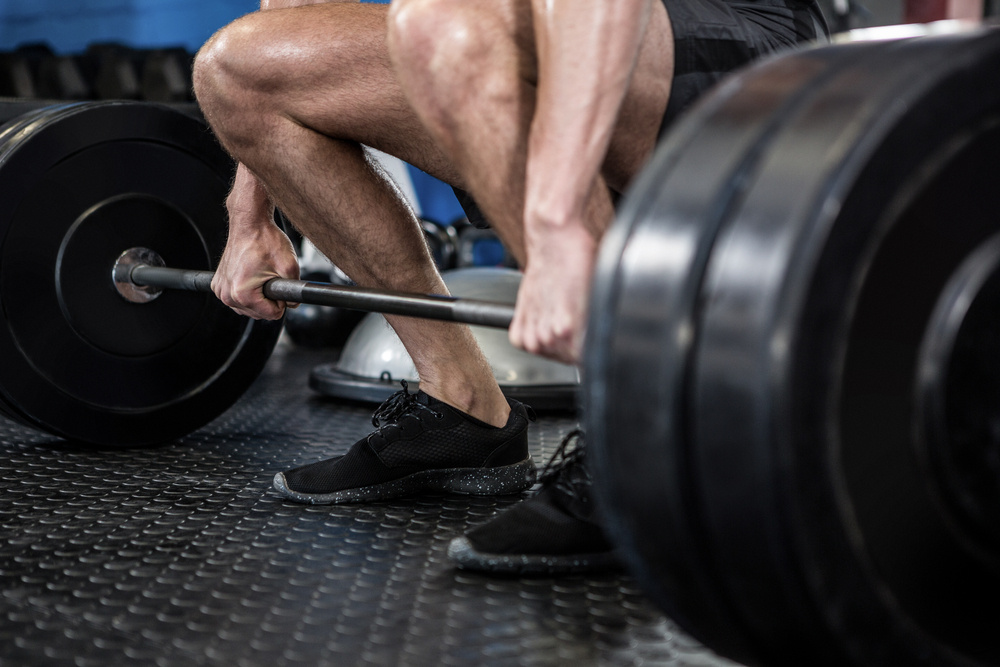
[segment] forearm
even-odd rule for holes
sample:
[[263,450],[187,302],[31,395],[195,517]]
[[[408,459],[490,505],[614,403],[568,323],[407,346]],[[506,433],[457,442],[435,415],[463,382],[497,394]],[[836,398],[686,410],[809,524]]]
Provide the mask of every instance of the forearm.
[[650,11],[650,0],[533,0],[539,63],[539,79],[535,113],[529,134],[525,210],[529,250],[532,238],[545,233],[550,228],[572,224],[585,219],[593,187],[608,149],[617,116],[629,85]]
[[298,278],[298,267],[295,253],[287,236],[273,221],[274,207],[264,187],[250,170],[240,163],[230,194],[226,202],[229,218],[228,240],[212,282],[213,290],[223,302],[241,314],[257,318],[274,319],[282,316],[286,304],[268,301],[262,294],[262,285],[274,277]]
[[235,231],[249,231],[273,220],[273,205],[263,185],[249,169],[242,163],[238,165],[234,182],[226,203],[230,221],[231,234]]

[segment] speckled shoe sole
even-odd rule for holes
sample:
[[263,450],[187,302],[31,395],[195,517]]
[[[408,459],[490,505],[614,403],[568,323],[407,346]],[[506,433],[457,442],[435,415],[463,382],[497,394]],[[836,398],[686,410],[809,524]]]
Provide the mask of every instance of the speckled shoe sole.
[[547,575],[611,571],[622,569],[620,563],[613,552],[606,552],[590,554],[555,555],[533,554],[490,554],[477,551],[466,536],[460,536],[452,540],[448,549],[448,556],[459,568],[492,573],[523,575]]
[[508,466],[424,470],[381,484],[321,494],[297,492],[289,488],[283,472],[276,473],[273,482],[274,489],[283,496],[297,502],[311,504],[328,504],[370,502],[429,492],[443,492],[470,495],[502,495],[518,493],[528,489],[536,482],[536,468],[530,455],[522,461]]

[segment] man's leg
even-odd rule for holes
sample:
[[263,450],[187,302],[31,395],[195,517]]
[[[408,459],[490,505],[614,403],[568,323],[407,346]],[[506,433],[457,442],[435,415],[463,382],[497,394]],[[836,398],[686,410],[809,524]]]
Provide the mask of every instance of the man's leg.
[[[550,39],[558,41],[567,23],[557,22],[550,12],[574,7],[555,0],[519,0],[514,7],[457,0],[396,0],[390,31],[390,51],[415,108],[466,181],[466,186],[508,243],[525,253],[522,220],[532,213],[524,204],[544,184],[545,173],[530,173],[528,157],[535,144],[539,110],[554,101],[551,75],[535,53],[552,53]],[[771,51],[816,37],[823,21],[817,9],[799,1],[762,0],[760,6],[714,0],[691,3],[680,0],[653,2],[637,57],[601,169],[585,207],[586,226],[597,239],[611,217],[609,190],[621,193],[653,150],[661,126],[731,69]],[[563,572],[604,568],[614,563],[613,548],[602,534],[589,499],[589,478],[580,447],[567,452],[573,433],[556,452],[563,462],[551,469],[538,494],[452,542],[449,553],[460,566],[483,570]],[[599,22],[612,23],[607,3],[577,3],[580,12],[603,12]],[[566,109],[566,118],[594,118],[587,107]],[[548,119],[544,129],[559,133],[558,119]],[[517,66],[490,70],[489,63],[496,60]],[[532,39],[532,20],[539,20],[537,35]],[[626,21],[621,34],[635,35]],[[582,132],[581,143],[594,139]]]
[[[216,133],[230,152],[264,182],[272,198],[311,241],[360,285],[429,293],[446,293],[446,289],[431,260],[415,217],[391,186],[366,159],[361,142],[400,157],[454,181],[449,164],[423,130],[397,87],[384,49],[385,7],[380,5],[328,4],[250,14],[212,39],[199,57],[196,75],[198,97]],[[407,318],[389,317],[413,360],[425,391],[491,424],[503,425],[508,408],[468,328]]]
[[[430,293],[446,293],[446,288],[433,264],[416,219],[395,190],[366,158],[362,143],[393,154],[453,183],[460,183],[448,161],[425,132],[396,83],[385,48],[386,6],[335,3],[251,14],[219,32],[200,53],[195,68],[196,93],[208,119],[225,147],[264,184],[271,198],[316,246],[361,285]],[[423,391],[493,427],[508,427],[511,410],[467,326],[400,317],[388,317],[416,365]]]
[[[598,0],[575,3],[526,0],[493,3],[446,0],[396,0],[390,23],[390,50],[402,82],[420,116],[467,182],[467,187],[500,236],[521,261],[525,273],[510,336],[517,346],[567,362],[576,360],[581,350],[588,289],[596,244],[614,214],[610,189],[623,188],[652,151],[668,97],[672,70],[670,29],[663,3],[638,0],[626,10]],[[602,40],[618,42],[612,51],[617,72],[599,71],[599,59],[576,65],[600,49]],[[614,13],[636,18],[615,23]]]
[[[390,50],[403,86],[421,119],[465,180],[465,188],[471,192],[493,226],[520,261],[524,261],[523,213],[528,137],[535,110],[538,76],[538,63],[531,0],[479,3],[456,0],[395,0],[390,18]],[[594,188],[589,207],[588,226],[598,239],[613,216],[610,192],[621,193],[652,153],[669,95],[672,70],[672,39],[668,17],[661,2],[655,2],[638,60],[617,122],[598,187]]]
[[[396,0],[390,23],[390,49],[404,87],[426,125],[464,177],[466,188],[470,190],[494,227],[523,263],[526,258],[524,224],[529,135],[537,116],[539,68],[532,1],[477,3],[460,0]],[[538,494],[453,542],[448,552],[458,564],[478,569],[521,572],[550,572],[598,569],[616,566],[615,552],[595,519],[582,447],[572,449],[575,434],[569,435],[557,453],[559,461]],[[611,189],[621,192],[652,153],[667,103],[672,73],[672,36],[665,8],[657,1],[652,11],[603,165],[587,204],[585,226],[597,241],[613,216]],[[582,258],[585,268],[593,258]]]

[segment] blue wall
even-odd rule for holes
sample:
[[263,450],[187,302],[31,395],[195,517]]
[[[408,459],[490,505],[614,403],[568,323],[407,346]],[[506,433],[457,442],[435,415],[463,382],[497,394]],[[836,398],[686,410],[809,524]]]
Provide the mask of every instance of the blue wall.
[[193,51],[206,41],[216,29],[242,15],[255,10],[260,3],[256,0],[0,0],[0,50],[8,50],[26,42],[45,41],[59,52],[80,52],[91,42],[120,41],[137,47],[184,46]]

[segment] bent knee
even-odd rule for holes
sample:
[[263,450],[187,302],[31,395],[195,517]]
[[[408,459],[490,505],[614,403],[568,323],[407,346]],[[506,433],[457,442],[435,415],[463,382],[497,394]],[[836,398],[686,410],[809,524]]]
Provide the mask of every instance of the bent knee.
[[193,70],[193,83],[196,97],[203,109],[209,112],[224,104],[236,95],[238,91],[251,88],[245,78],[252,68],[248,68],[248,60],[253,58],[253,54],[248,52],[247,45],[252,38],[250,27],[246,25],[243,18],[217,31],[198,52],[195,58]]
[[223,28],[210,38],[197,54],[194,62],[193,81],[196,98],[208,114],[214,111],[227,113],[251,103],[259,109],[262,96],[276,93],[280,88],[284,79],[282,63],[270,55],[281,50],[274,48],[275,28],[270,25],[268,13],[258,12],[243,17]]
[[460,0],[396,0],[390,4],[388,19],[388,28],[390,39],[398,46],[408,49],[420,49],[432,46],[447,20],[463,10],[465,4]]
[[418,67],[445,80],[459,76],[491,61],[494,48],[501,39],[505,47],[510,41],[510,32],[498,3],[470,3],[463,0],[395,0],[391,5],[388,28],[390,54],[397,69],[410,69]]

